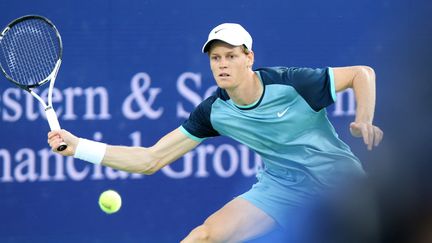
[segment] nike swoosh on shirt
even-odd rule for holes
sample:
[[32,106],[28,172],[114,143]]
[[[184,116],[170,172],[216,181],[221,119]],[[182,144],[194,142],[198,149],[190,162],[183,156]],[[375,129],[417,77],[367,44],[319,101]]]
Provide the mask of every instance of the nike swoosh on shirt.
[[284,111],[280,112],[277,112],[277,116],[280,117],[281,117],[288,111],[290,107],[287,107]]

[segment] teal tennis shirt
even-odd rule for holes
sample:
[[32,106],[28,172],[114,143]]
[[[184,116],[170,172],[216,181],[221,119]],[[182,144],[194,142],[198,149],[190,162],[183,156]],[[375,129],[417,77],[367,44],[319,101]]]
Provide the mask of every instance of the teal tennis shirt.
[[253,104],[246,106],[239,106],[232,101],[225,90],[218,88],[214,95],[207,98],[191,113],[189,118],[181,125],[180,129],[193,140],[201,141],[207,138],[222,135],[230,137],[250,148],[260,155],[265,166],[270,166],[304,171],[323,184],[329,184],[335,176],[351,173],[362,174],[363,170],[358,159],[344,142],[340,140],[334,128],[328,119],[325,107],[334,103],[336,99],[333,72],[331,68],[314,69],[306,68],[271,67],[254,70],[260,78],[264,88],[261,98]]

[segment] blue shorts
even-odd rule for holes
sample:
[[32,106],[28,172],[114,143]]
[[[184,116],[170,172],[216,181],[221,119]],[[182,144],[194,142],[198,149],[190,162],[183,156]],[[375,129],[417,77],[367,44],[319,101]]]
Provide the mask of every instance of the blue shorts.
[[292,224],[302,216],[302,212],[307,212],[306,208],[312,204],[319,195],[320,187],[317,181],[312,178],[308,173],[295,169],[289,169],[277,166],[267,166],[265,168],[258,171],[257,176],[258,182],[254,184],[250,190],[239,196],[240,197],[250,202],[275,220],[283,228],[292,227]]
[[[378,223],[376,215],[373,193],[369,192],[368,183],[364,184],[364,174],[362,170],[345,170],[341,173],[331,174],[321,173],[320,177],[331,177],[332,184],[324,184],[315,177],[308,173],[299,169],[290,169],[273,165],[268,165],[257,173],[258,182],[254,184],[250,190],[239,196],[248,201],[274,219],[280,228],[277,242],[379,242],[367,240],[356,240],[371,237],[376,237],[376,231]],[[351,240],[334,241],[336,237],[341,237],[343,232],[343,237],[347,237]]]

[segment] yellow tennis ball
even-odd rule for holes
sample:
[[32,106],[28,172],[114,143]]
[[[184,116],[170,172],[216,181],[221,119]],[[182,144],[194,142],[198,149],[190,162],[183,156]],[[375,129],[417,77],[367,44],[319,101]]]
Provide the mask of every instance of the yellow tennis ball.
[[111,214],[116,212],[121,208],[122,202],[121,196],[115,191],[113,190],[107,190],[102,193],[99,198],[99,205],[102,211],[103,211],[108,214]]

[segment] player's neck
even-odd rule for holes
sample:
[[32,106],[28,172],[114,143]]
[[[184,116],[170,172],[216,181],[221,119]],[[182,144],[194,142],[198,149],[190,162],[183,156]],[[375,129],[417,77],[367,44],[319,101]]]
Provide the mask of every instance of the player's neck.
[[263,92],[263,86],[259,78],[255,73],[256,72],[251,71],[247,76],[246,80],[239,85],[239,86],[234,89],[228,90],[227,91],[228,94],[234,103],[238,105],[243,106],[252,104],[260,99]]

